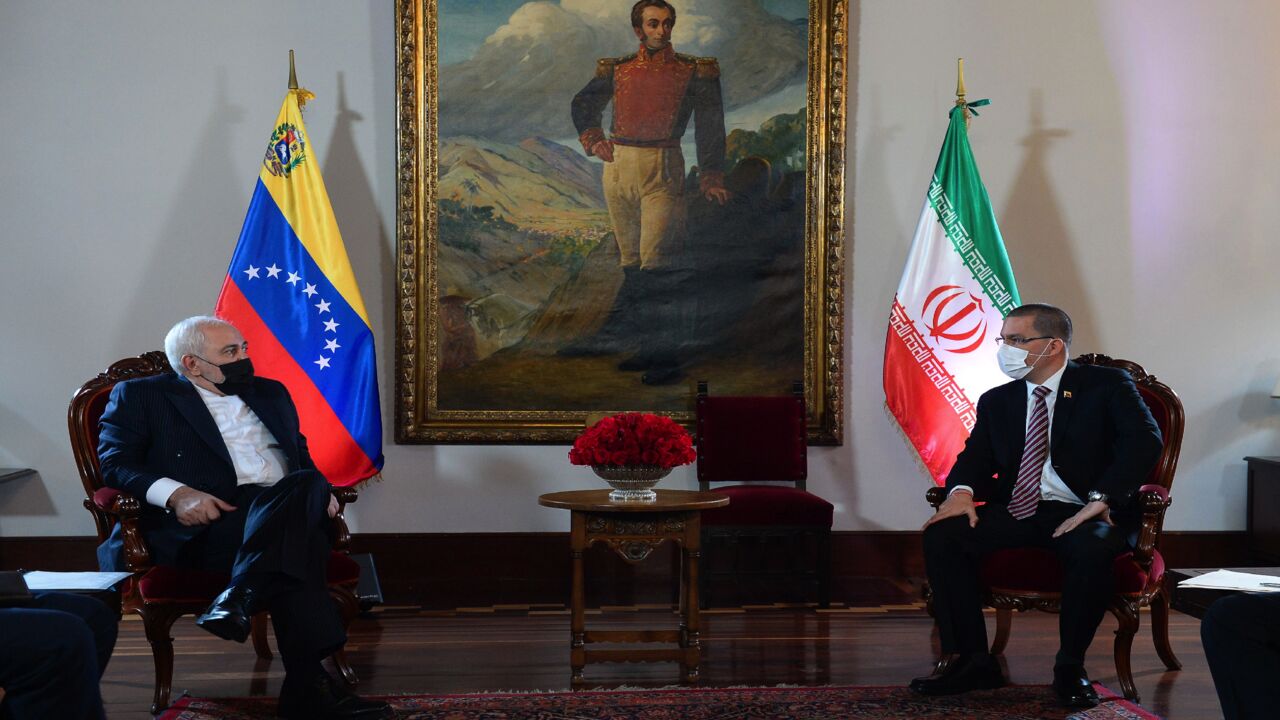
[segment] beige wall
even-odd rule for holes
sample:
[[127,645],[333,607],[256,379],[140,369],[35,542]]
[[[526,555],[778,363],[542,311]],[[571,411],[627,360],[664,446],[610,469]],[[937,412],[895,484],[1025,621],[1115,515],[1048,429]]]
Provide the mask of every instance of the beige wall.
[[[1272,271],[1280,265],[1280,170],[1276,164],[1279,48],[1267,37],[1280,23],[1275,3],[942,1],[875,0],[853,6],[848,178],[851,231],[847,444],[811,451],[811,489],[837,503],[836,529],[914,529],[924,520],[926,479],[884,413],[879,374],[887,312],[942,137],[954,87],[954,59],[965,56],[970,97],[994,100],[970,129],[974,151],[999,218],[1024,299],[1058,302],[1073,312],[1078,324],[1077,352],[1099,351],[1140,360],[1183,395],[1188,430],[1169,529],[1231,530],[1244,528],[1244,456],[1280,450],[1280,404],[1266,396],[1280,375],[1279,297]],[[75,386],[115,358],[156,347],[175,318],[210,310],[243,219],[263,142],[283,93],[287,48],[297,49],[301,80],[319,96],[308,108],[307,122],[378,336],[383,400],[391,399],[395,179],[393,10],[391,2],[5,2],[0,9],[0,464],[35,467],[40,476],[0,486],[0,536],[91,534],[66,438],[64,405]],[[587,472],[567,465],[564,447],[440,447],[387,445],[385,482],[366,491],[351,513],[359,531],[441,532],[564,530],[568,518],[533,503],[539,492],[594,484]],[[673,487],[693,486],[686,470],[664,482]]]

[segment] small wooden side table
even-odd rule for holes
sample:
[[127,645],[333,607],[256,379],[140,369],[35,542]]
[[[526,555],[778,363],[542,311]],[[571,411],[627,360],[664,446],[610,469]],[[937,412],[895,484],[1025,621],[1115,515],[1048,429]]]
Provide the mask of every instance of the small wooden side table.
[[[700,511],[727,505],[730,499],[721,493],[672,490],[657,490],[657,500],[651,503],[615,503],[608,500],[609,489],[550,493],[539,497],[539,505],[571,510],[572,591],[571,596],[571,684],[576,687],[584,683],[583,671],[586,664],[605,662],[679,662],[683,682],[694,683],[699,680],[701,651],[698,588],[698,563],[700,555]],[[587,630],[585,626],[584,551],[594,543],[604,542],[628,563],[638,564],[667,539],[682,546],[680,593],[681,622],[677,630]],[[587,649],[592,643],[669,643],[677,647],[646,648]]]

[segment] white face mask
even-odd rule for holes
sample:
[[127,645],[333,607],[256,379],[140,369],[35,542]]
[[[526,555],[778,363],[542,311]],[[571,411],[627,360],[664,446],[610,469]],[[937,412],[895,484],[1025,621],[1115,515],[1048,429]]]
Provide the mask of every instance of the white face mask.
[[[1023,378],[1034,368],[1026,363],[1030,355],[1027,350],[1007,343],[1003,343],[998,347],[997,358],[1002,371],[1008,376],[1016,380]],[[1036,355],[1037,359],[1049,353],[1046,346],[1046,351]]]
[[1002,372],[1015,380],[1024,378],[1033,368],[1026,363],[1030,353],[1026,350],[1007,343],[1003,343],[998,347],[997,358]]

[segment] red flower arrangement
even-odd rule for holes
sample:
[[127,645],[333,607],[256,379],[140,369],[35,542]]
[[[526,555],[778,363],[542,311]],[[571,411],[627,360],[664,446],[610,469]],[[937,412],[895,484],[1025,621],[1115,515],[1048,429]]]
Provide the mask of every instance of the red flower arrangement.
[[604,418],[585,430],[576,440],[568,456],[573,465],[608,466],[648,466],[670,468],[691,463],[696,459],[691,437],[681,426],[668,417],[645,413],[624,413]]

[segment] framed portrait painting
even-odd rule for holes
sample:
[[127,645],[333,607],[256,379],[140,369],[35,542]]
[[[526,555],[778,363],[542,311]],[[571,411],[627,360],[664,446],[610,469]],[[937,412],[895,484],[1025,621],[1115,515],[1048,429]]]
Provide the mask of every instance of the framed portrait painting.
[[690,423],[697,380],[705,380],[716,395],[781,395],[803,382],[812,443],[834,444],[842,441],[846,2],[832,0],[399,0],[397,11],[397,257],[396,438],[407,443],[567,442],[593,417],[620,411],[657,412]]

